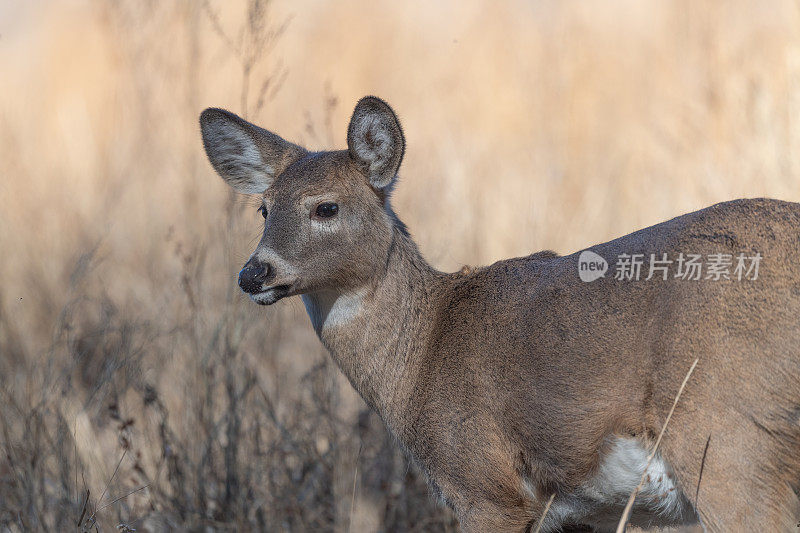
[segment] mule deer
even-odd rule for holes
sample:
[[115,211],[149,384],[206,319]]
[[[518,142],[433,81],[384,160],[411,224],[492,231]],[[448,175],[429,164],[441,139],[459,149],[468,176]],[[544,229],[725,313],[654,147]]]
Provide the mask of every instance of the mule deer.
[[[464,531],[523,531],[537,524],[552,494],[552,504],[542,522],[542,531],[612,531],[632,490],[645,478],[629,521],[643,527],[699,523],[711,531],[797,531],[800,507],[800,205],[767,199],[731,200],[590,248],[600,270],[604,261],[650,258],[643,268],[671,259],[674,269],[688,268],[691,254],[705,258],[720,256],[727,262],[761,257],[760,270],[742,278],[742,270],[687,276],[673,270],[637,280],[629,274],[596,273],[594,281],[582,281],[580,254],[561,257],[549,251],[450,274],[430,267],[389,203],[406,142],[392,108],[376,97],[365,97],[357,104],[347,131],[347,151],[310,152],[221,109],[206,109],[200,119],[204,147],[215,170],[237,191],[263,195],[264,236],[239,275],[239,285],[256,303],[268,305],[288,296],[301,295],[314,330],[352,384],[427,476],[431,487],[455,512]],[[696,358],[700,360],[679,402],[654,461],[645,463],[687,369]]]

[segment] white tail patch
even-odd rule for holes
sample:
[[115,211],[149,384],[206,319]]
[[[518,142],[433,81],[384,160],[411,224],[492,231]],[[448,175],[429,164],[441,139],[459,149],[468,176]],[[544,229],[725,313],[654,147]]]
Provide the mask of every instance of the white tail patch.
[[664,527],[695,523],[699,520],[693,508],[677,484],[671,467],[658,453],[648,466],[647,461],[650,451],[636,438],[613,437],[594,477],[574,493],[556,499],[550,509],[543,531],[555,530],[561,523],[588,524],[594,525],[600,531],[614,531],[630,495],[635,490],[646,471],[645,480],[636,500],[631,518],[631,524],[643,527]]

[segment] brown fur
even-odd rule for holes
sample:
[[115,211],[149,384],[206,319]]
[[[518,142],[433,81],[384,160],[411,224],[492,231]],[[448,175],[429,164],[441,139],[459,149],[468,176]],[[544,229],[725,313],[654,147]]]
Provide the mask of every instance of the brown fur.
[[[405,145],[395,117],[386,104],[371,97],[360,102],[348,132],[350,150],[310,154],[288,143],[276,153],[274,135],[268,139],[273,160],[291,159],[265,188],[265,204],[269,213],[264,236],[254,256],[281,260],[265,284],[290,287],[280,297],[301,293],[320,338],[347,377],[455,511],[466,531],[522,531],[537,521],[550,494],[568,497],[595,473],[610,435],[634,436],[647,445],[660,430],[682,380],[695,357],[700,361],[683,395],[661,445],[662,454],[708,531],[791,531],[800,516],[800,205],[765,199],[731,201],[691,213],[591,248],[610,262],[620,253],[693,254],[760,252],[763,258],[757,280],[665,280],[616,281],[612,274],[588,284],[578,279],[578,254],[560,257],[549,251],[445,275],[428,265],[391,209],[385,175],[395,173]],[[367,132],[365,142],[386,131],[390,134],[384,165],[372,164],[380,176],[369,176],[370,160],[361,160],[351,137],[359,132],[357,117],[366,114],[392,127]],[[331,198],[341,205],[337,221],[315,223],[308,198]],[[337,305],[352,300],[346,319],[339,320]]]

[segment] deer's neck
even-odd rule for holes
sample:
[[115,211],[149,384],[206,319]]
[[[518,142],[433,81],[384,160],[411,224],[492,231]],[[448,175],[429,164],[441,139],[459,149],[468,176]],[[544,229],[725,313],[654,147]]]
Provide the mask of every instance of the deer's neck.
[[316,332],[346,376],[369,405],[378,411],[393,431],[400,431],[407,408],[407,401],[415,385],[420,362],[428,342],[430,327],[434,321],[435,305],[443,277],[425,262],[411,238],[396,229],[385,270],[360,288],[346,291],[326,291],[304,295],[303,300]]

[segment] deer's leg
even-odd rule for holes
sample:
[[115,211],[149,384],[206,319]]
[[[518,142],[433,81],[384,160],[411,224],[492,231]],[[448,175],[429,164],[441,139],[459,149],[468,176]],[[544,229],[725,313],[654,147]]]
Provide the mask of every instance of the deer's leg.
[[[775,443],[772,437],[760,431],[753,425],[741,421],[737,426],[716,427],[710,438],[706,448],[688,440],[670,442],[672,461],[684,492],[694,505],[704,527],[710,532],[747,531],[800,531],[800,499],[788,481],[786,468],[781,468],[780,461],[775,461]],[[696,435],[700,432],[686,431],[690,435]]]
[[[706,530],[710,532],[751,531],[800,532],[800,503],[797,496],[787,484],[781,487],[765,487],[762,480],[750,480],[740,483],[734,490],[738,493],[733,497],[727,494],[710,494],[699,500],[698,513]],[[710,479],[706,488],[709,492],[730,489],[730,484],[716,483]]]
[[463,513],[458,513],[461,529],[466,533],[482,533],[486,532],[509,533],[525,533],[529,530],[532,519],[530,515],[531,510],[522,506],[512,507],[504,507],[488,501],[484,501],[473,505]]
[[[451,494],[458,495],[452,502],[462,530],[468,533],[496,532],[501,533],[523,533],[529,531],[530,525],[537,520],[545,505],[523,490],[522,478],[509,468],[502,468],[499,462],[494,464],[495,468],[474,469],[486,473],[482,480],[482,486],[461,487],[456,489],[453,485],[447,487]],[[460,499],[459,495],[469,495],[467,499]]]

